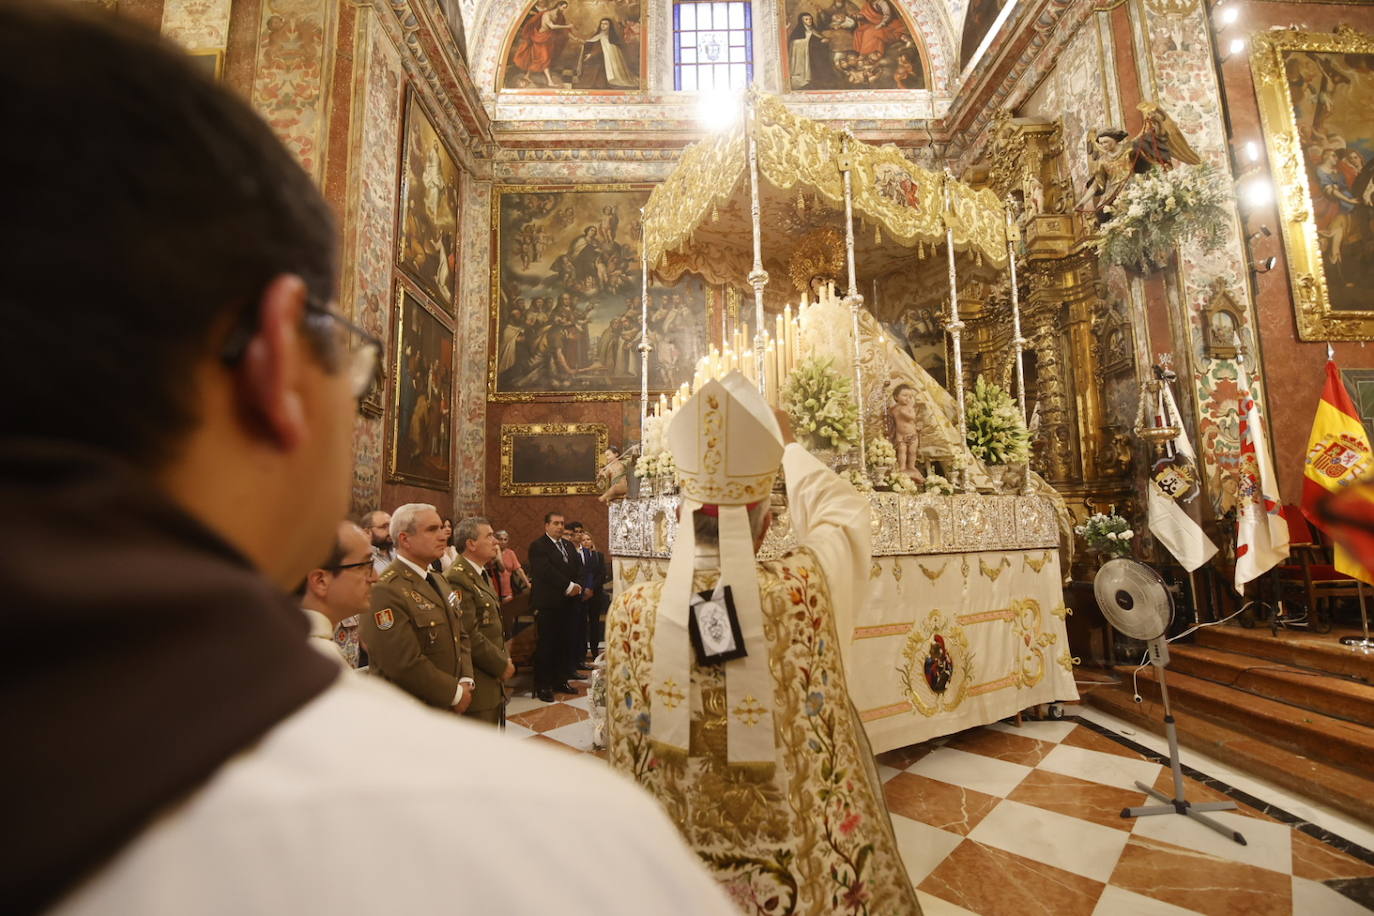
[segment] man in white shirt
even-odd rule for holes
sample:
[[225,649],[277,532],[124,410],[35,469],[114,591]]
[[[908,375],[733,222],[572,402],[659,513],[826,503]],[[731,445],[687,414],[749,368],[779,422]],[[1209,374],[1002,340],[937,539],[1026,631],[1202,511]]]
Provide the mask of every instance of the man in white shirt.
[[[334,548],[324,564],[310,571],[297,590],[302,609],[310,625],[311,645],[329,657],[341,659],[351,668],[357,668],[356,656],[350,659],[348,653],[349,644],[336,639],[337,628],[341,621],[369,612],[372,587],[378,577],[372,565],[372,546],[368,537],[360,527],[345,520],[339,524]],[[352,646],[356,654],[356,640]]]
[[375,571],[379,577],[395,559],[394,542],[390,532],[391,514],[381,510],[375,510],[363,516],[361,526],[370,536]]
[[[336,311],[337,236],[331,210],[311,179],[251,107],[156,33],[78,4],[0,1],[0,87],[0,122],[25,141],[0,147],[0,270],[6,277],[0,321],[24,340],[0,364],[0,384],[26,395],[8,406],[0,438],[0,501],[26,522],[0,531],[0,577],[17,597],[4,612],[8,636],[63,650],[31,653],[0,680],[6,732],[0,782],[8,786],[6,854],[0,858],[0,904],[6,912],[157,915],[471,913],[724,914],[733,912],[651,802],[596,761],[536,747],[425,707],[376,679],[353,678],[308,645],[306,622],[288,591],[327,555],[350,496],[355,410],[374,380],[381,343]],[[90,536],[78,576],[67,562],[76,517]],[[63,368],[79,370],[81,389],[32,382]]]

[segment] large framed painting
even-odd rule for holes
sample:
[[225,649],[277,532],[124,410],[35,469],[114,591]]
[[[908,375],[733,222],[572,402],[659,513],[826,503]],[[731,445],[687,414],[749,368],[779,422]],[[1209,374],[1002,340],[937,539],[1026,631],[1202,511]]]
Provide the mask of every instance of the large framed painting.
[[814,91],[896,89],[924,88],[926,71],[919,41],[896,0],[785,0],[782,49],[785,83],[791,91]]
[[421,296],[404,281],[398,281],[392,369],[393,379],[388,476],[391,480],[446,490],[450,488],[452,473],[451,437],[454,397],[454,333],[444,320],[424,302]]
[[581,424],[501,425],[501,453],[500,496],[529,496],[595,494],[599,492],[596,480],[601,455],[606,451],[608,443],[608,425]]
[[568,91],[614,93],[637,92],[643,90],[643,64],[647,59],[647,36],[641,0],[540,0],[526,7],[507,44],[506,63],[497,88],[508,90],[546,92]]
[[1299,339],[1308,340],[1374,340],[1374,181],[1374,37],[1342,26],[1335,34],[1282,30],[1253,35],[1252,64],[1287,256]]
[[[620,400],[639,397],[641,385],[641,300],[640,209],[647,200],[650,186],[498,187],[493,197],[494,272],[489,361],[489,398],[497,402],[543,398],[573,400]],[[686,274],[671,286],[651,277],[648,316],[650,355],[649,388],[669,392],[690,379],[697,361],[708,349],[708,287],[698,275]]]
[[449,314],[454,314],[457,277],[459,171],[452,156],[434,128],[432,120],[413,90],[408,90],[403,140],[398,237],[398,264],[414,282]]
[[1009,4],[1007,0],[969,0],[963,24],[960,45],[960,67],[961,71],[967,68]]

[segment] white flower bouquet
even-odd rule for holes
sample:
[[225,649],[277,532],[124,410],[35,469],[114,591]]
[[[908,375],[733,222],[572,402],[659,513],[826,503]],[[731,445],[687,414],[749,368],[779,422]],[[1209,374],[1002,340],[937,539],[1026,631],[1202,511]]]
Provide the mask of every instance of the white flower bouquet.
[[924,484],[920,491],[927,493],[934,493],[940,495],[953,495],[955,491],[953,484],[946,478],[937,474],[930,474],[926,476]]
[[1001,465],[1022,464],[1029,459],[1030,438],[1018,405],[1005,390],[987,382],[980,374],[966,406],[967,430],[967,444],[972,454],[987,464]]
[[1224,243],[1231,220],[1229,209],[1233,196],[1226,178],[1210,163],[1195,166],[1179,165],[1167,170],[1156,168],[1127,182],[1112,205],[1113,214],[1097,243],[1100,256],[1107,263],[1142,272],[1163,267],[1176,247],[1186,244],[1202,253],[1214,251]]
[[894,445],[884,437],[876,437],[867,442],[867,463],[876,468],[891,468],[896,462],[896,451]]
[[1118,557],[1130,555],[1131,549],[1130,541],[1134,536],[1134,532],[1127,521],[1113,511],[1109,514],[1094,513],[1081,525],[1075,527],[1075,532],[1087,542],[1089,548],[1110,557]]
[[860,492],[871,492],[874,488],[871,481],[868,476],[864,474],[857,469],[850,469],[841,475],[846,481],[850,483]]
[[923,492],[921,485],[916,483],[914,479],[906,473],[898,471],[889,476],[889,484],[893,492],[899,493],[914,494]]
[[850,380],[836,371],[830,358],[812,358],[801,361],[788,376],[782,391],[783,408],[790,418],[795,435],[809,450],[832,449],[842,454],[854,447],[859,437],[858,424],[859,410]]

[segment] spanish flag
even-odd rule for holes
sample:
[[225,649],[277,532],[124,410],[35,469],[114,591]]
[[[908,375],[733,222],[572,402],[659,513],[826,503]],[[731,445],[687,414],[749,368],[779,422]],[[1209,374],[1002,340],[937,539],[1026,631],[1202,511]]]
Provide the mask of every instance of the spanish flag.
[[[1318,510],[1318,504],[1327,494],[1342,490],[1374,472],[1374,456],[1362,422],[1333,360],[1327,360],[1324,390],[1318,405],[1307,449],[1301,509],[1308,520],[1323,532],[1331,533],[1326,520]],[[1336,571],[1374,585],[1374,574],[1356,561],[1339,543],[1333,549]]]

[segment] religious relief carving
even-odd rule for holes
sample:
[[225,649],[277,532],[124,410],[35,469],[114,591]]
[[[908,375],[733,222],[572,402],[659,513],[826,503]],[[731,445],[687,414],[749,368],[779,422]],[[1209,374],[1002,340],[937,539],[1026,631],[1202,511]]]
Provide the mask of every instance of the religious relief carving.
[[1244,349],[1241,334],[1243,311],[1230,294],[1225,280],[1220,277],[1213,281],[1208,301],[1202,313],[1204,325],[1204,353],[1210,359],[1233,359]]
[[1093,337],[1092,354],[1099,384],[1105,385],[1107,379],[1114,376],[1133,372],[1134,365],[1132,336],[1130,322],[1124,302],[1116,297],[1105,301],[1092,317],[1091,324]]

